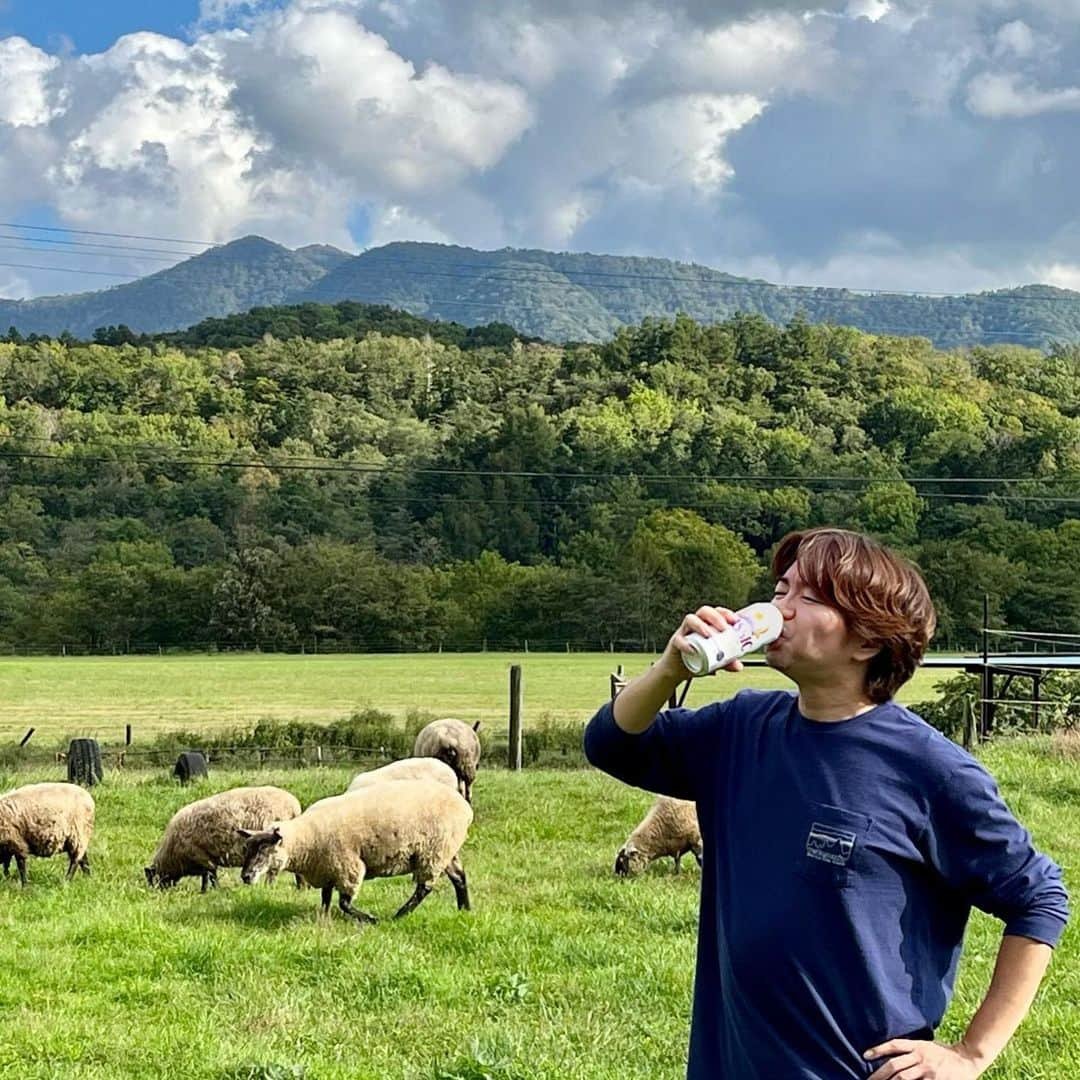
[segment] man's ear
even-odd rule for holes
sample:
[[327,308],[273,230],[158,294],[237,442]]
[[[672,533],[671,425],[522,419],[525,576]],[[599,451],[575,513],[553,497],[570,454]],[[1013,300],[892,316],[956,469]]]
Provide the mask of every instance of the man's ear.
[[863,643],[856,648],[851,657],[858,662],[871,662],[882,650],[883,646],[879,644],[877,645]]

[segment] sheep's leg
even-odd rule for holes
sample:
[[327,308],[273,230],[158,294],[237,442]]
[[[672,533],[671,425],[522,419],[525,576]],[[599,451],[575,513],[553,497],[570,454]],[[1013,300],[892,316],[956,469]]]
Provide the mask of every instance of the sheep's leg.
[[352,895],[345,892],[339,889],[339,908],[344,914],[357,920],[361,925],[372,924],[376,924],[378,920],[373,916],[352,906]]
[[[304,880],[301,875],[297,873],[298,874],[294,874],[295,884],[295,888],[299,890],[303,889],[305,886]],[[328,908],[329,904],[324,905]]]
[[209,888],[216,888],[218,884],[216,873],[216,868],[212,867],[201,870],[201,893],[205,894]]
[[459,859],[455,856],[447,866],[445,872],[455,890],[458,910],[470,910],[470,901],[465,873]]
[[14,855],[21,886],[27,886],[26,861],[25,856],[19,853],[15,853]]
[[84,853],[78,862],[79,867],[83,874],[87,876],[91,876],[91,868],[88,856],[88,854]]
[[70,851],[69,854],[69,865],[67,869],[65,877],[67,881],[71,881],[73,878],[77,869],[78,861],[74,851]]
[[681,859],[684,852],[680,852],[674,855],[674,873],[677,875],[681,873]]
[[11,853],[5,853],[0,859],[0,865],[2,865],[3,875],[5,878],[10,876],[10,863],[13,857]]
[[429,882],[418,882],[412,895],[400,909],[394,915],[395,919],[401,918],[407,915],[411,912],[429,895],[432,890],[432,884]]
[[464,796],[467,802],[471,804],[471,781],[466,779],[464,782]]
[[333,885],[324,885],[321,890],[321,903],[322,901],[321,914],[328,918],[333,895]]
[[691,849],[692,852],[700,868],[703,868],[703,845],[699,845]]

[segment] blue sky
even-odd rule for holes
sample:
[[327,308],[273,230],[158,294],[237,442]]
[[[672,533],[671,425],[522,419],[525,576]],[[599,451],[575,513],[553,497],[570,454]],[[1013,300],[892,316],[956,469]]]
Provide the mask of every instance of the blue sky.
[[198,0],[103,0],[93,3],[76,0],[0,0],[0,38],[12,35],[23,36],[39,47],[52,51],[63,48],[64,41],[71,42],[78,53],[97,52],[107,49],[121,35],[139,30],[150,30],[179,37],[199,16]]
[[[1080,289],[1080,211],[1074,194],[1080,166],[1080,6],[1073,0],[723,0],[139,0],[0,0],[0,221],[221,242],[253,232],[289,246],[328,242],[349,249],[410,238],[487,248],[526,247],[668,257],[780,282],[934,291],[970,291],[1039,281]],[[0,239],[0,296],[25,296],[87,288],[160,269],[175,255],[133,251],[134,242],[91,254],[75,232],[66,248],[26,233]]]

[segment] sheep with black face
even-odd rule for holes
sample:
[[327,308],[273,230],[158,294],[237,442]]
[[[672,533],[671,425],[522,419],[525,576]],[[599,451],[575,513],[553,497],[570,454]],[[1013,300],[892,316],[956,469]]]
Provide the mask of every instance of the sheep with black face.
[[432,890],[437,879],[445,873],[453,885],[459,910],[471,907],[466,879],[459,855],[473,817],[472,809],[458,792],[440,783],[425,779],[394,781],[319,800],[298,817],[258,832],[242,830],[247,839],[241,880],[253,885],[261,878],[289,870],[321,890],[322,912],[328,915],[334,891],[338,891],[340,911],[364,924],[377,922],[374,916],[353,907],[352,901],[365,878],[411,875],[416,885],[413,894],[394,916],[400,918],[415,909]]

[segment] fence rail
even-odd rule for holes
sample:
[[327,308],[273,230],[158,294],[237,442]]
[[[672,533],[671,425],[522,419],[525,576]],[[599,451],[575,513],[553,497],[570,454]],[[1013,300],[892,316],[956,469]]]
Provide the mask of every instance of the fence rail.
[[[469,641],[407,643],[351,639],[257,640],[238,642],[199,641],[166,643],[145,641],[88,643],[67,641],[51,642],[0,642],[0,656],[33,657],[220,655],[255,653],[299,655],[329,655],[479,653],[609,653],[654,655],[662,651],[667,638],[653,640],[629,639],[506,638]],[[981,647],[977,638],[936,640],[934,653],[978,652]],[[1008,652],[1062,652],[1069,651],[1058,643],[1027,640]]]

